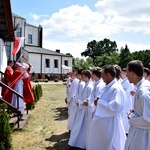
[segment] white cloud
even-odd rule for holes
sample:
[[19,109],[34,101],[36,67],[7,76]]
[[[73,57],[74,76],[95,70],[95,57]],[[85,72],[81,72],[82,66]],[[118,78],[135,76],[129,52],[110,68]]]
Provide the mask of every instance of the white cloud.
[[54,39],[50,39],[48,40],[44,40],[43,46],[44,48],[48,48],[48,49],[56,51],[54,50],[59,49],[60,49],[60,52],[65,54],[68,53],[72,54],[74,58],[75,56],[75,58],[77,57],[82,58],[81,56],[81,52],[82,52],[86,49],[87,43],[85,42],[79,41],[81,42],[65,42],[65,43],[60,41],[52,40]]
[[46,18],[44,17],[48,17],[48,15],[40,15],[29,13],[30,17],[34,19],[34,20],[38,20],[43,17]]
[[149,18],[150,10],[150,1],[144,0],[137,1],[135,0],[101,0],[103,1],[98,1],[95,5],[99,11],[101,13],[104,15],[106,20],[109,19],[110,24],[116,24],[122,28],[122,30],[126,31],[139,32],[150,33],[150,27],[149,29],[150,21],[150,16]]
[[150,44],[148,45],[143,44],[139,43],[135,43],[128,41],[124,42],[126,41],[117,41],[117,46],[120,51],[121,46],[122,47],[126,48],[125,47],[126,43],[131,53],[137,51],[141,50],[145,50],[150,49]]
[[45,20],[42,22],[41,23],[45,29],[46,35],[48,34],[52,34],[54,32],[59,32],[66,36],[71,38],[75,38],[79,36],[83,37],[84,34],[84,36],[92,34],[92,35],[98,32],[99,32],[99,28],[101,25],[104,19],[104,18],[101,14],[97,12],[93,12],[86,6],[81,7],[77,5],[74,5],[67,8],[62,9],[61,8],[59,12],[55,13],[47,20]]
[[[150,10],[150,1],[145,0],[141,0],[137,2],[137,0],[101,0],[96,3],[95,6],[97,9],[97,11],[93,11],[86,5],[82,7],[78,5],[73,5],[69,7],[63,8],[49,16],[49,18],[42,18],[48,15],[42,15],[30,14],[35,20],[40,21],[37,23],[43,25],[43,36],[44,38],[43,43],[43,47],[51,49],[51,50],[60,49],[61,52],[66,53],[71,53],[75,57],[81,57],[80,54],[82,52],[86,49],[87,43],[95,39],[96,41],[103,40],[104,38],[116,36],[118,38],[114,38],[118,46],[118,50],[122,46],[124,47],[126,43],[131,50],[131,51],[147,49],[150,49],[150,45],[142,44],[142,38],[140,43],[134,40],[134,44],[130,38],[130,34],[132,34],[132,39],[135,32],[136,34],[134,35],[141,34],[144,36],[144,34],[150,35],[150,16],[149,18]],[[125,41],[122,36],[122,35],[127,36]]]

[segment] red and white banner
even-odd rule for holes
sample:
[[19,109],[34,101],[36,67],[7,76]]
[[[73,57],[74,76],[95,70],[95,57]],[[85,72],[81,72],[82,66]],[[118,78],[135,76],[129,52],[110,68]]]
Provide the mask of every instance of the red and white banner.
[[24,37],[16,37],[15,40],[13,49],[12,54],[12,55],[16,55],[20,49],[23,44],[24,40]]

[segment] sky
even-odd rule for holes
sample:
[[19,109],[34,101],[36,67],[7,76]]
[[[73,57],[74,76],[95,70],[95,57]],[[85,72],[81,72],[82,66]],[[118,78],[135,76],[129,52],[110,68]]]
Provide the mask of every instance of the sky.
[[26,19],[27,23],[37,26],[41,25],[43,28],[43,48],[53,50],[60,49],[60,52],[65,54],[68,53],[72,54],[76,59],[77,57],[81,58],[81,52],[85,51],[87,47],[87,44],[93,40],[100,41],[106,38],[110,39],[112,41],[116,41],[118,50],[127,44],[130,51],[131,52],[142,50],[150,49],[150,1],[146,0],[10,0],[12,12]]

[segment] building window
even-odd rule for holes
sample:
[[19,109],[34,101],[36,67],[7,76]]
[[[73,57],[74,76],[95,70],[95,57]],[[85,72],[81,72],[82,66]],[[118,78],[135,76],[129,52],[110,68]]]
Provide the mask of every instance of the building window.
[[28,43],[32,44],[32,35],[30,34],[28,34]]
[[20,28],[16,30],[16,37],[21,37],[21,30],[22,32],[21,28]]
[[11,58],[11,42],[6,42],[6,52],[7,58]]
[[49,59],[45,59],[45,62],[46,68],[50,68],[50,60]]
[[68,66],[68,60],[64,60],[64,65],[67,66]]
[[58,68],[58,60],[56,59],[54,59],[54,68]]

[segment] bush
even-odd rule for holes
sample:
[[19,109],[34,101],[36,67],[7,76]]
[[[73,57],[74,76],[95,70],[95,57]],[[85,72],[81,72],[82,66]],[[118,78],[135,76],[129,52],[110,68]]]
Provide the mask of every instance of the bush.
[[43,93],[42,90],[42,86],[39,84],[38,84],[34,86],[33,89],[35,101],[36,102],[39,100]]
[[37,79],[35,80],[33,81],[35,82],[48,82],[48,79]]
[[11,138],[12,131],[9,123],[9,119],[8,115],[6,111],[7,106],[6,104],[2,104],[1,106],[0,104],[0,150],[10,150],[12,146],[12,136]]
[[64,77],[63,82],[66,82],[68,80],[65,78]]
[[26,107],[28,111],[29,110],[34,109],[35,105],[35,104],[40,98],[43,94],[42,87],[40,84],[36,84],[38,85],[33,86],[33,91],[35,102],[31,103],[26,103]]
[[55,77],[54,82],[59,82],[59,80],[60,79],[56,78]]

